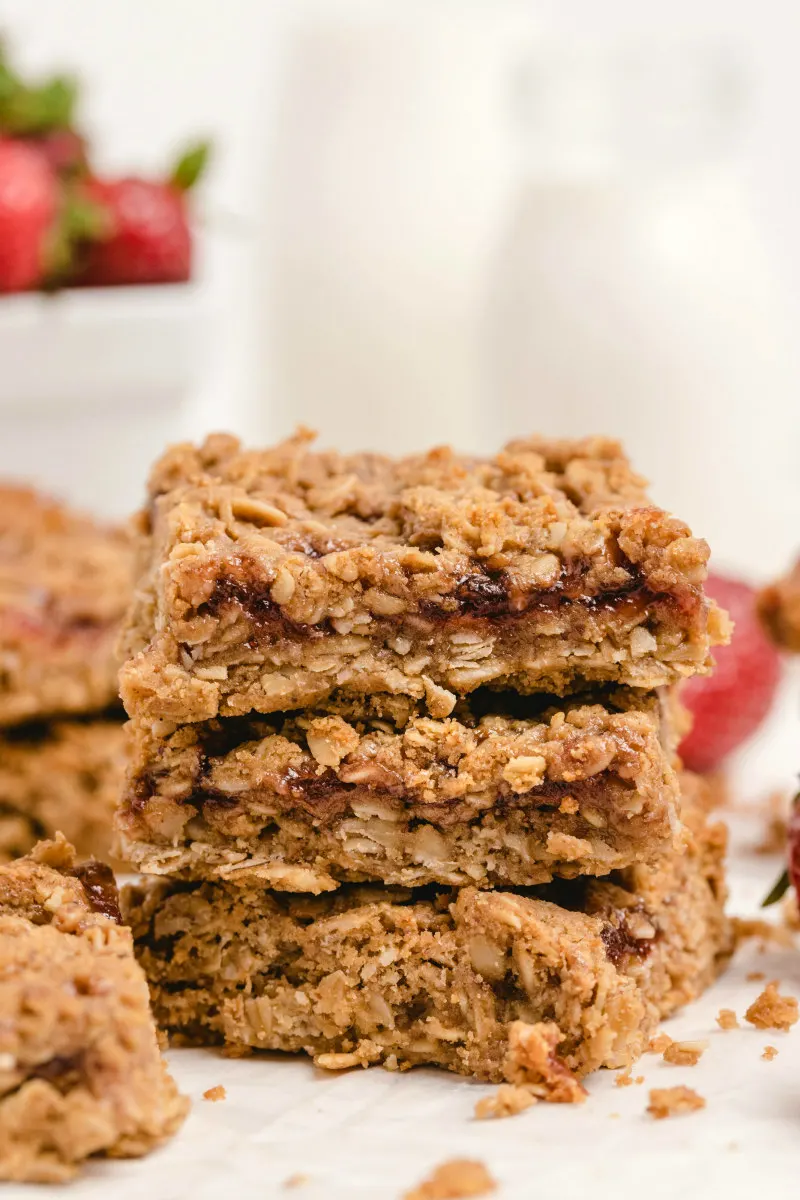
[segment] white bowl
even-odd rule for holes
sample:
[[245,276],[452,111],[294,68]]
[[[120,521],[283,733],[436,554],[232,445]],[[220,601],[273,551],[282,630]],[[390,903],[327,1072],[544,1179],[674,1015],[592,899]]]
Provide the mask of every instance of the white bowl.
[[187,408],[198,391],[207,368],[210,337],[208,290],[204,283],[174,285],[66,290],[53,296],[34,294],[0,297],[0,477],[27,480],[99,514],[115,517],[127,514],[141,501],[147,470],[164,445],[182,435]]

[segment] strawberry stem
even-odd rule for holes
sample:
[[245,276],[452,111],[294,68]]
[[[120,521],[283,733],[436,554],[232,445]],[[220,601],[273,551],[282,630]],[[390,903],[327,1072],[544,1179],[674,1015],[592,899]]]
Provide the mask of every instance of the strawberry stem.
[[181,191],[187,191],[194,187],[206,169],[211,151],[211,144],[207,140],[194,145],[184,152],[174,167],[169,177],[169,182],[172,186]]
[[782,874],[768,894],[762,902],[761,907],[765,908],[770,906],[780,901],[788,890],[790,883],[788,871],[784,870]]

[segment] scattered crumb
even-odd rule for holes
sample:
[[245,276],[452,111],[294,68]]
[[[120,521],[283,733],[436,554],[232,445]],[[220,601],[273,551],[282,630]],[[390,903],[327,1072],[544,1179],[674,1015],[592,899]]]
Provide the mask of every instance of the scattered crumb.
[[783,996],[777,991],[778,981],[774,980],[769,983],[745,1013],[745,1020],[759,1028],[787,1030],[798,1021],[798,1000],[791,996]]
[[404,1200],[460,1200],[465,1197],[482,1196],[495,1192],[497,1185],[482,1163],[474,1160],[454,1159],[440,1165],[420,1186],[405,1194]]
[[721,1008],[717,1016],[716,1020],[721,1029],[725,1031],[740,1028],[738,1019],[734,1010],[726,1008]]
[[633,1081],[635,1085],[642,1085],[645,1081],[645,1077],[642,1075],[638,1075],[640,1076],[635,1077]]
[[613,1112],[609,1114],[611,1119],[618,1119],[621,1115],[617,1112]]
[[633,1084],[633,1079],[630,1066],[617,1075],[615,1081],[615,1087],[626,1087]]
[[290,1190],[302,1186],[309,1181],[309,1176],[304,1173],[295,1173],[287,1178],[282,1185],[285,1190]]
[[789,948],[794,947],[795,943],[792,932],[784,926],[773,924],[762,919],[748,919],[733,917],[732,922],[735,946],[737,948],[746,940],[753,938],[760,938],[762,943],[762,950],[770,941],[781,947]]
[[662,1032],[650,1040],[647,1049],[648,1053],[661,1054],[672,1044],[672,1040],[667,1034]]
[[677,1086],[672,1088],[652,1089],[650,1093],[650,1103],[647,1110],[656,1120],[700,1110],[706,1106],[706,1100],[692,1089],[684,1086]]
[[784,790],[779,789],[772,792],[764,801],[761,810],[765,817],[764,835],[762,841],[754,848],[755,853],[765,855],[782,853],[785,849],[787,836],[787,820],[790,808],[790,798]]
[[203,1092],[203,1098],[213,1102],[221,1101],[226,1099],[226,1090],[224,1086],[220,1085],[217,1085]]
[[750,982],[759,981],[763,981],[766,977],[764,972],[758,971],[752,971],[746,974],[746,980]]
[[522,1021],[514,1021],[509,1028],[509,1045],[504,1066],[505,1077],[508,1083],[528,1086],[534,1095],[541,1099],[557,1103],[579,1103],[584,1101],[587,1094],[585,1089],[574,1074],[555,1053],[556,1048],[563,1039],[560,1029],[552,1021],[532,1024]]
[[778,1052],[777,1048],[771,1045],[766,1045],[761,1057],[767,1061],[772,1061],[777,1056]]
[[537,1103],[537,1099],[527,1087],[509,1084],[504,1084],[499,1086],[493,1094],[478,1101],[475,1106],[474,1114],[477,1119],[489,1119],[510,1117],[516,1115]]
[[667,1047],[663,1054],[664,1061],[673,1065],[682,1066],[695,1066],[708,1046],[707,1041],[674,1041],[671,1046]]
[[314,1059],[314,1065],[324,1070],[334,1072],[342,1071],[366,1064],[356,1053],[337,1052],[318,1054]]

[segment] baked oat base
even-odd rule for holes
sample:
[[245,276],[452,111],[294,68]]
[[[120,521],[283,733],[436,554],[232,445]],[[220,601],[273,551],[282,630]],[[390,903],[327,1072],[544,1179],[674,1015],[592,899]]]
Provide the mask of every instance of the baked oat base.
[[488,1080],[520,1082],[514,1048],[524,1041],[514,1031],[544,1022],[559,1028],[559,1062],[580,1075],[601,1066],[625,1067],[643,1051],[659,1019],[699,994],[711,981],[730,950],[729,928],[723,914],[723,830],[691,813],[683,852],[671,855],[657,868],[638,866],[604,881],[578,880],[533,894],[465,889],[422,896],[408,891],[352,886],[325,897],[280,896],[218,884],[153,883],[127,892],[123,901],[151,987],[157,1020],[190,1044],[223,1043],[235,1054],[267,1049],[308,1052],[320,1065],[335,1068],[380,1062],[394,1068],[429,1063]]

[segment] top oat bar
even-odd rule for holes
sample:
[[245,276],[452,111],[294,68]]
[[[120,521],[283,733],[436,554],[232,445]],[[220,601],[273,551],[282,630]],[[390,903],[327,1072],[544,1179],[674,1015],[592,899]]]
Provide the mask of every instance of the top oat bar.
[[53,715],[98,711],[118,701],[117,670],[114,647],[123,614],[130,600],[132,580],[132,554],[129,538],[122,531],[97,525],[93,521],[28,488],[0,485],[0,726]]
[[123,641],[122,697],[130,715],[188,721],[317,705],[334,689],[353,694],[391,692],[425,700],[433,716],[448,716],[457,697],[481,686],[563,695],[590,680],[653,688],[709,669],[709,647],[727,639],[727,619],[703,593],[709,548],[684,523],[651,504],[617,442],[599,438],[560,443],[535,437],[511,443],[493,459],[464,459],[445,447],[398,461],[373,454],[347,456],[310,450],[311,435],[303,431],[272,449],[247,452],[232,436],[214,435],[198,448],[182,444],[169,450],[151,473],[149,506],[141,516],[143,574]]

